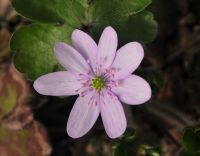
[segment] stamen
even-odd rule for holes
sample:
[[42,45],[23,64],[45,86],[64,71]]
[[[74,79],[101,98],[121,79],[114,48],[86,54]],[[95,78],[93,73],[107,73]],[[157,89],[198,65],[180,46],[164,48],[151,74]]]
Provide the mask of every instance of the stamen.
[[98,91],[101,91],[101,88],[102,90],[105,86],[105,81],[103,77],[101,76],[96,76],[92,79],[92,83],[91,86]]
[[79,76],[77,80],[79,81],[81,85],[80,88],[79,88],[75,91],[80,94],[82,96],[86,95],[85,94],[85,90],[89,90],[86,88],[91,88],[90,85],[90,79],[84,75],[82,74],[77,75]]

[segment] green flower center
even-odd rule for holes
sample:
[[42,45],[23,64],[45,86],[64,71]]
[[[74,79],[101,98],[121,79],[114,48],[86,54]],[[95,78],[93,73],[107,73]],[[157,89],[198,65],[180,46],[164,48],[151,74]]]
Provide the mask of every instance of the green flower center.
[[103,88],[105,87],[105,82],[103,77],[99,76],[95,76],[92,80],[92,87],[98,91],[99,91]]

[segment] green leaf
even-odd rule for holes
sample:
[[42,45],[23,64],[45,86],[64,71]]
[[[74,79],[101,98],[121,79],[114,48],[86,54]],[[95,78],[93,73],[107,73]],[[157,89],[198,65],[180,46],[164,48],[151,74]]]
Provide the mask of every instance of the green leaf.
[[125,43],[132,41],[148,42],[152,41],[155,37],[157,33],[157,25],[156,21],[155,21],[152,13],[147,11],[144,11],[135,15],[131,15],[127,20],[126,23],[121,25],[117,30],[119,30],[119,36],[121,40]]
[[12,4],[16,11],[22,15],[35,21],[38,21],[44,23],[53,23],[62,22],[67,23],[72,26],[77,27],[81,25],[81,23],[84,23],[86,19],[85,13],[87,5],[87,0],[37,0],[12,0]]
[[89,9],[89,13],[92,17],[91,16],[92,26],[93,26],[91,31],[97,42],[104,28],[109,25],[113,27],[117,30],[119,38],[120,45],[122,45],[128,42],[133,41],[138,41],[147,42],[152,41],[157,33],[157,23],[154,21],[153,14],[149,12],[143,11],[151,2],[151,0],[117,0],[109,0],[111,1],[103,0],[94,0]]
[[192,153],[196,152],[200,152],[200,128],[195,128],[189,127],[191,128],[186,128],[182,136],[182,140],[183,144],[185,147],[185,148],[188,152],[192,152]]
[[[104,28],[109,25],[113,26],[118,33],[120,46],[128,42],[133,41],[149,42],[153,40],[157,32],[157,24],[154,20],[153,16],[151,12],[143,11],[151,2],[151,0],[109,0],[111,1],[103,0],[38,0],[12,0],[12,4],[16,11],[22,15],[35,21],[42,23],[43,24],[34,24],[30,26],[26,26],[18,30],[13,36],[11,40],[11,49],[16,52],[15,54],[14,61],[15,65],[19,71],[27,74],[28,78],[33,79],[50,72],[58,70],[59,66],[53,54],[53,47],[56,41],[62,41],[69,42],[72,29],[77,28],[87,30],[98,40]],[[63,26],[55,26],[54,23],[61,23]],[[48,22],[48,25],[43,25]]]
[[57,26],[42,24],[33,24],[28,26],[24,26],[14,33],[12,38],[10,44],[11,49],[15,52],[14,62],[16,67],[20,72],[25,73],[27,74],[28,78],[32,79],[33,80],[40,76],[53,71],[58,70],[59,66],[59,65],[54,55],[53,48],[55,43],[59,41],[70,42],[71,40],[71,36],[72,28],[65,25],[61,26]]
[[102,31],[107,25],[112,25],[110,26],[114,27],[118,34],[120,45],[122,45],[128,42],[135,41],[144,42],[148,42],[152,41],[155,37],[157,33],[157,25],[156,21],[155,21],[152,13],[147,11],[142,11],[142,12],[128,16],[122,20],[119,17],[119,20],[116,16],[116,19],[111,19],[108,21],[103,21],[99,20],[99,21],[94,24],[96,24],[92,30],[93,37],[94,36],[97,40],[100,36]]
[[99,22],[97,21],[110,22],[117,23],[116,19],[124,20],[122,19],[125,18],[126,18],[132,14],[135,14],[145,9],[151,2],[151,0],[108,0],[93,0],[91,4],[90,11],[90,12],[93,16],[93,19],[94,23]]
[[143,145],[140,145],[138,152],[138,156],[161,156],[162,155],[162,151],[160,146],[151,147],[151,146],[145,144],[141,144]]
[[112,149],[112,156],[128,156],[126,151],[128,151],[124,148],[121,147],[123,146],[114,146],[113,144]]
[[128,128],[124,134],[120,137],[120,141],[127,142],[128,143],[133,142],[136,136],[136,131],[133,129]]
[[112,145],[112,156],[129,156],[132,151],[129,149],[132,149],[132,145],[135,139],[136,135],[136,133],[134,129],[130,129],[130,127],[124,134],[124,135],[120,137],[121,138],[115,140],[115,141]]

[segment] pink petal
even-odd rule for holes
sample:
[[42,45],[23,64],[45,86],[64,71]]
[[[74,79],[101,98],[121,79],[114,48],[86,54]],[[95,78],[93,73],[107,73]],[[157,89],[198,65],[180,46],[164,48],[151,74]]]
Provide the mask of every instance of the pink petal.
[[128,104],[135,105],[141,104],[147,101],[151,98],[151,89],[149,85],[144,79],[140,77],[135,75],[132,75],[127,78],[119,82],[119,86],[112,89],[112,90],[118,97],[121,101]]
[[106,132],[110,138],[116,138],[122,135],[124,132],[126,128],[127,124],[123,108],[121,104],[117,98],[116,96],[111,93],[109,93],[113,95],[109,95],[106,91],[101,97],[100,102],[100,107],[101,115]]
[[78,52],[82,54],[82,55],[85,59],[90,61],[91,65],[93,68],[94,70],[95,66],[95,62],[97,55],[97,45],[93,39],[86,33],[80,30],[77,29],[73,31],[72,36],[72,44],[73,46]]
[[81,54],[76,51],[75,49],[68,45],[62,42],[57,42],[54,48],[55,54],[60,64],[66,69],[72,71],[74,71],[85,74],[89,72],[90,70],[90,68],[86,61],[81,55]]
[[76,79],[78,79],[78,75],[75,74],[67,71],[62,71],[64,72],[56,72],[45,75],[42,76],[35,80],[33,85],[35,90],[39,93],[45,95],[59,96],[74,95],[79,94],[75,91],[81,87],[81,86],[80,82]]
[[112,65],[112,68],[114,68],[116,72],[114,76],[114,79],[121,79],[126,77],[132,73],[133,71],[137,69],[141,62],[144,56],[144,52],[142,47],[141,44],[140,44],[136,42],[132,42],[130,43],[129,43],[124,46],[117,51],[116,57]]
[[94,93],[92,92],[90,92],[83,97],[79,96],[74,105],[71,111],[68,121],[67,125],[67,129],[68,135],[72,137],[73,138],[78,138],[86,134],[92,127],[96,121],[99,115],[99,105],[96,104],[96,98]]
[[106,27],[103,32],[100,38],[98,46],[98,51],[100,59],[100,60],[102,64],[105,68],[109,67],[112,63],[115,56],[115,55],[117,48],[118,41],[117,34],[113,28],[109,26],[110,27]]

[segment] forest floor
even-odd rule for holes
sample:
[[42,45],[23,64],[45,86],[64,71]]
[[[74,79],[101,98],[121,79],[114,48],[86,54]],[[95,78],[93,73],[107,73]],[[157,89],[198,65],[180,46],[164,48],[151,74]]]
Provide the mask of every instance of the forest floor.
[[[154,0],[149,9],[153,11],[159,27],[159,32],[155,40],[145,47],[145,58],[141,67],[135,72],[139,75],[143,75],[146,77],[154,77],[153,81],[151,80],[154,85],[152,99],[144,105],[129,107],[131,106],[124,106],[128,122],[128,127],[136,130],[140,138],[149,145],[161,145],[162,147],[164,156],[177,156],[182,149],[181,142],[181,135],[184,129],[189,126],[200,126],[200,106],[199,108],[200,95],[200,23],[188,5],[187,0],[176,0],[164,1]],[[14,107],[10,114],[6,115],[1,112],[3,108],[0,108],[1,125],[9,129],[6,136],[12,137],[9,139],[0,137],[0,153],[4,152],[5,156],[22,156],[22,150],[27,150],[16,142],[15,135],[22,135],[12,131],[25,128],[26,132],[22,134],[27,134],[31,140],[23,140],[26,144],[30,144],[28,147],[31,153],[24,155],[39,156],[49,155],[52,151],[52,155],[59,156],[71,155],[76,156],[84,155],[93,156],[110,156],[110,140],[105,134],[102,124],[100,120],[96,123],[94,127],[87,135],[80,139],[74,140],[68,137],[65,130],[66,123],[68,115],[75,100],[75,97],[65,98],[43,97],[34,92],[32,86],[32,82],[28,81],[23,75],[16,71],[12,63],[13,54],[9,47],[9,41],[14,31],[22,26],[31,22],[19,16],[12,8],[8,0],[0,0],[0,102],[9,103],[13,103]],[[0,136],[2,132],[0,125]]]

